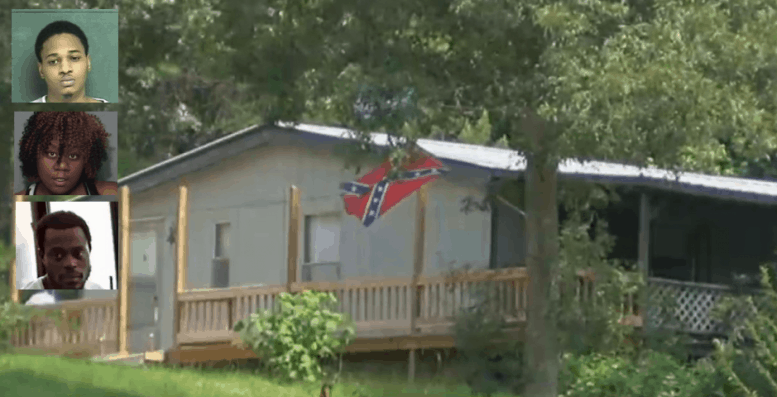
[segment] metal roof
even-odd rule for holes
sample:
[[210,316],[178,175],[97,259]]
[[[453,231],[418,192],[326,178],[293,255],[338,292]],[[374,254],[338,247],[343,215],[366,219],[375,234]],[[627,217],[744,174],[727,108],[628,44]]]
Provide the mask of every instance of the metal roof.
[[[723,198],[769,204],[777,204],[777,182],[753,179],[707,175],[696,173],[677,173],[655,168],[645,168],[608,162],[567,160],[560,164],[559,171],[561,176],[604,182],[642,185],[694,194],[698,194]],[[417,142],[421,148],[438,158],[492,171],[495,175],[523,173],[527,159],[514,150],[459,143],[422,139]],[[247,135],[281,129],[301,132],[303,137],[345,140],[353,137],[353,132],[348,129],[307,124],[279,123],[278,127],[272,126],[252,126],[224,137],[135,173],[119,180],[119,186],[135,182],[144,177],[174,164],[182,166],[189,159],[202,156],[215,157],[207,153],[232,141],[245,139]],[[388,142],[387,133],[372,133],[372,140],[376,145],[385,146]],[[246,145],[243,149],[247,149],[253,145]],[[234,155],[234,151],[230,150],[230,155]],[[173,177],[167,173],[166,177]]]

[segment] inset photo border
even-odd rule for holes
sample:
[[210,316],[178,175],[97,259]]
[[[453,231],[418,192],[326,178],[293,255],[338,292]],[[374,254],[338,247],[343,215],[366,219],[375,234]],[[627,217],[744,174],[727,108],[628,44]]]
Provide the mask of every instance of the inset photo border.
[[[50,194],[57,193],[58,186],[52,185],[51,188],[39,189],[53,183],[53,178],[60,176],[67,176],[76,195],[89,194],[96,196],[103,201],[116,201],[118,191],[118,112],[60,112],[14,112],[14,191],[16,195],[28,196],[31,192],[40,197],[41,191],[48,192],[51,196],[73,195],[73,193]],[[88,153],[82,153],[82,165],[70,165],[64,166],[58,161],[47,165],[46,150],[55,148],[44,148],[33,145],[45,136],[55,136],[61,133],[68,134],[68,126],[84,125],[83,139],[74,145],[92,146],[87,150],[98,150],[97,140],[103,132],[108,134],[106,153],[107,157],[100,164]],[[65,146],[62,153],[50,153],[51,159],[58,160],[60,155],[71,160],[71,151],[79,148]],[[86,170],[93,161],[92,167],[98,167],[94,180],[87,180]],[[84,167],[81,175],[66,175],[74,171],[72,167]],[[23,165],[29,173],[37,173],[37,179],[24,175]],[[41,176],[40,166],[49,167],[46,176]],[[20,145],[25,134],[35,134],[25,139],[25,147]],[[95,116],[100,123],[93,123]],[[22,158],[26,159],[24,164]]]
[[[13,103],[60,102],[68,102],[68,92],[84,86],[86,99],[75,103],[119,103],[119,58],[118,9],[80,10],[13,10],[11,19],[12,37],[12,92],[11,99]],[[53,47],[52,38],[62,40],[55,48],[66,52],[62,54],[43,54],[40,62],[36,53],[36,45],[39,35],[43,38],[49,36],[43,43]],[[68,48],[81,45],[87,54],[70,52]],[[66,24],[54,25],[48,30],[43,31],[50,23],[64,20]],[[86,40],[85,44],[81,38],[82,33]]]
[[[119,235],[118,202],[69,202],[65,201],[35,202],[16,201],[15,206],[15,235],[16,253],[15,270],[17,290],[40,290],[45,289],[68,290],[117,290],[119,285]],[[87,225],[88,233],[81,227],[81,221]]]

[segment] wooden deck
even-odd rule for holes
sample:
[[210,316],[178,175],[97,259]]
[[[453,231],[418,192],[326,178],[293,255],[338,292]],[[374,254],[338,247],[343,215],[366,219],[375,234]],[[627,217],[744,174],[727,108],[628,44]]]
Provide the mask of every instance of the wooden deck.
[[[254,358],[253,353],[234,345],[240,336],[232,330],[236,322],[261,309],[272,309],[279,294],[288,291],[297,292],[308,290],[332,292],[338,297],[339,310],[353,320],[357,330],[357,341],[347,349],[354,352],[454,347],[453,328],[455,315],[476,305],[488,294],[495,310],[506,319],[509,327],[520,335],[526,319],[528,276],[524,268],[509,269],[480,271],[432,277],[384,279],[351,279],[341,282],[311,282],[259,287],[241,287],[183,292],[178,295],[178,348],[164,353],[154,352],[152,361],[190,362]],[[20,348],[47,349],[53,351],[79,346],[90,349],[94,355],[106,356],[117,352],[118,319],[116,299],[65,302],[43,308],[80,321],[82,325],[79,329],[71,330],[58,326],[50,319],[35,319],[29,330],[17,332],[13,343]],[[411,326],[413,292],[418,293],[415,314],[415,330]],[[623,320],[638,326],[638,316],[628,312]],[[585,284],[594,282],[589,277],[581,277],[580,291],[588,289]]]

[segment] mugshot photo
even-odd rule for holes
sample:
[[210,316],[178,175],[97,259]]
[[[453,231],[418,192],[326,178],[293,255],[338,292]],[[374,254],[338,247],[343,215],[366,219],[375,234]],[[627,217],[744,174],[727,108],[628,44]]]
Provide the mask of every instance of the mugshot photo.
[[12,103],[117,103],[119,82],[118,33],[118,10],[12,10]]
[[117,112],[14,112],[14,191],[16,195],[33,196],[67,195],[78,196],[105,196],[106,201],[116,200],[118,171],[117,144]]
[[116,202],[53,202],[16,202],[16,286],[21,290],[116,290],[118,283],[118,207]]

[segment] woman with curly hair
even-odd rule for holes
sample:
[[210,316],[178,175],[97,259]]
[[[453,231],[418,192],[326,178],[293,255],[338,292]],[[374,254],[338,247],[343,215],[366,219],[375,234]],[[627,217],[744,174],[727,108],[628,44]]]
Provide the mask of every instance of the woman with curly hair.
[[96,181],[96,176],[103,163],[107,160],[108,134],[100,120],[96,116],[81,112],[36,112],[27,120],[19,144],[19,156],[22,174],[31,184],[26,189],[15,194],[20,195],[117,195],[117,182]]

